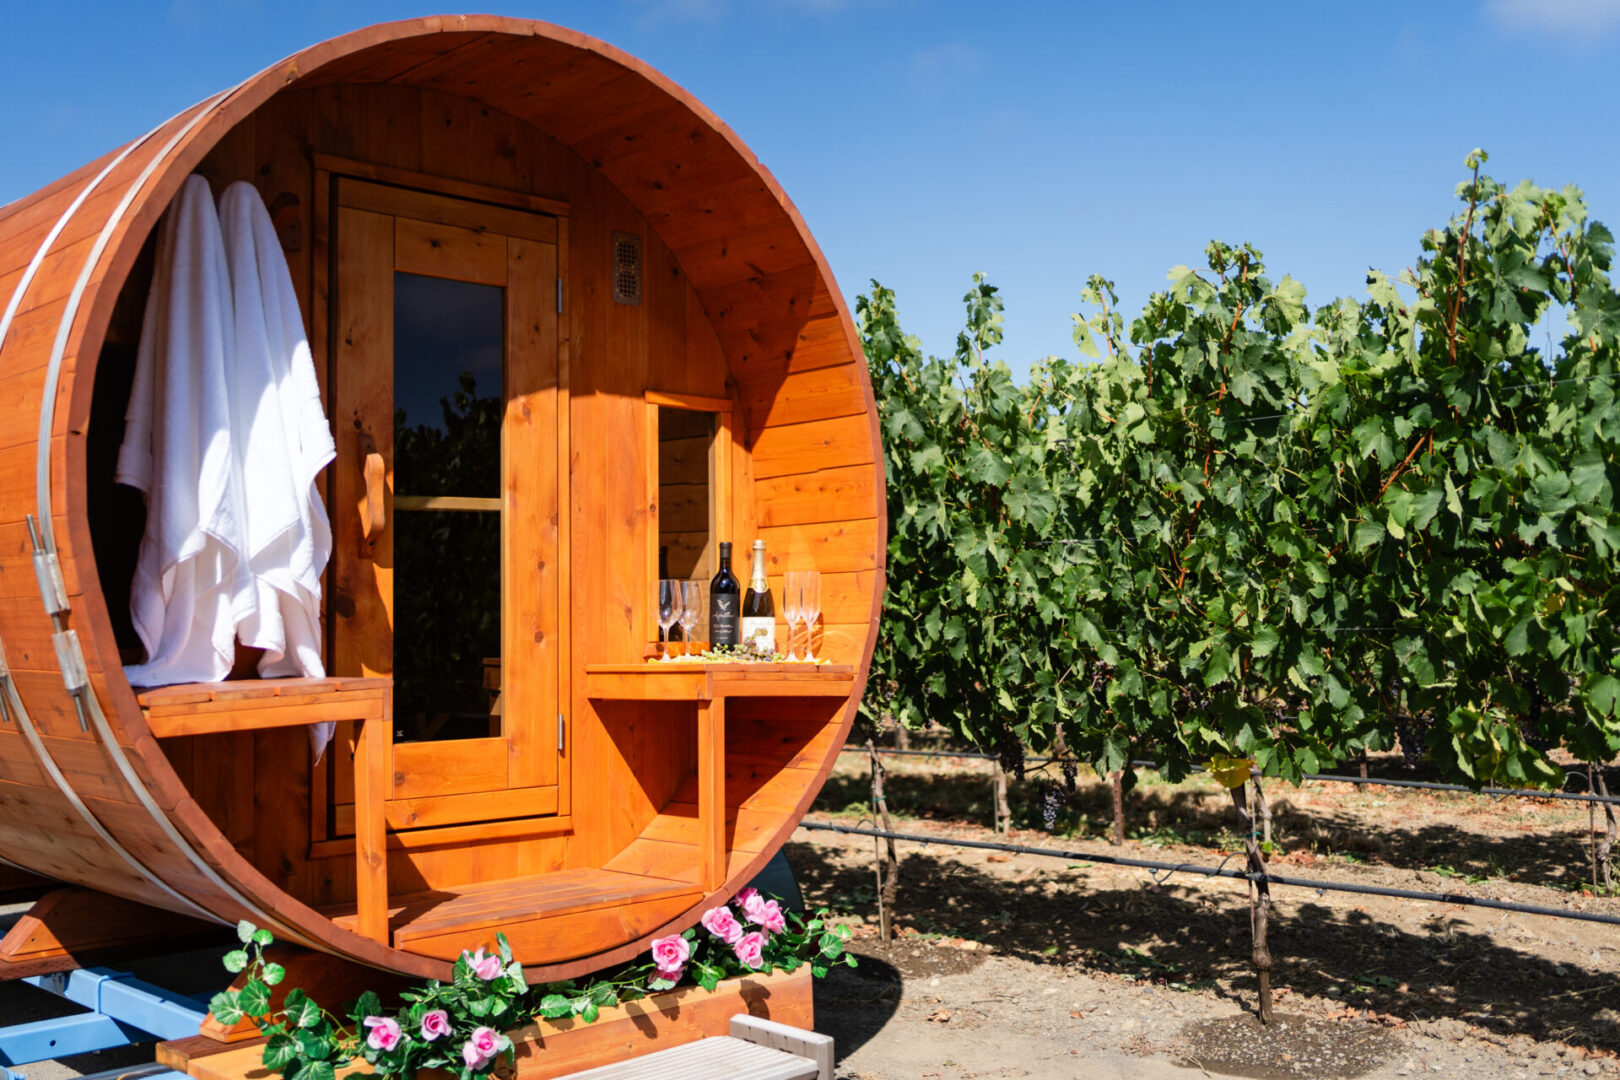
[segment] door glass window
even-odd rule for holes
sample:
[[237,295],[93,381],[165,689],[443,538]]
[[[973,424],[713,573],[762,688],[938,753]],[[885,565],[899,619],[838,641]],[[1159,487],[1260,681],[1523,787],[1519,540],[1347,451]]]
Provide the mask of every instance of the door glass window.
[[501,734],[502,531],[501,504],[504,331],[504,290],[498,287],[396,272],[394,276],[394,491],[394,666],[396,742],[493,736]]

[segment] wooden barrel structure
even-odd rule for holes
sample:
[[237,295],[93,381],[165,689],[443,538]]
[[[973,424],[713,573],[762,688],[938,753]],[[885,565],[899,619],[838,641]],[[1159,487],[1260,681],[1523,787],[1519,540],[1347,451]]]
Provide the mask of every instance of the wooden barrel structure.
[[[829,774],[864,689],[881,604],[886,524],[878,419],[858,338],[825,258],[777,181],[720,120],[667,78],[607,44],[541,22],[471,15],[382,24],[312,46],[0,212],[0,863],[202,919],[263,925],[283,939],[401,974],[445,978],[456,955],[505,933],[535,981],[570,977],[633,957],[748,882],[783,844]],[[262,195],[291,269],[338,451],[322,482],[334,543],[323,594],[327,675],[134,688],[123,671],[142,657],[126,609],[145,514],[139,494],[112,482],[162,214],[194,172],[214,190],[245,179]],[[657,578],[712,575],[718,541],[733,541],[744,580],[753,541],[764,539],[773,590],[792,569],[821,572],[822,610],[810,633],[823,664],[712,665],[658,660]],[[394,471],[407,440],[453,440],[482,417],[487,487],[439,487]],[[336,722],[331,749],[317,760],[309,726]]]

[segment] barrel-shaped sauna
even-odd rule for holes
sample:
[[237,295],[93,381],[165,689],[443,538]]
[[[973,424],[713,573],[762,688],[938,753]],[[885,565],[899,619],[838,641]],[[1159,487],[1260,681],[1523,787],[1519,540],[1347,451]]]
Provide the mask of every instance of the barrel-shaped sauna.
[[[0,208],[0,862],[200,919],[252,921],[289,940],[403,974],[444,978],[455,956],[504,932],[536,981],[567,977],[631,957],[750,880],[785,841],[826,777],[863,691],[881,600],[886,525],[878,426],[859,341],[824,257],[778,183],[723,123],[670,80],[604,43],[540,22],[467,15],[377,25],[312,47],[226,90],[47,188]],[[223,681],[137,688],[124,671],[143,658],[128,610],[145,508],[113,478],[164,214],[193,173],[220,191],[244,179],[261,194],[292,277],[337,451],[320,481],[334,551],[323,577],[324,676],[265,679],[246,662]],[[764,539],[773,590],[788,570],[819,570],[823,602],[811,634],[823,664],[713,665],[659,661],[658,578],[713,574],[718,541],[734,542],[742,578],[754,540]],[[311,725],[336,723],[330,751],[317,756]]]

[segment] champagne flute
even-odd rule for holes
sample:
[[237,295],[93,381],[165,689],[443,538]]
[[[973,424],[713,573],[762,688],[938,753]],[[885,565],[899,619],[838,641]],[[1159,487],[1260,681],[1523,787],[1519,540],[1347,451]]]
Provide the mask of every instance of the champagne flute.
[[662,648],[662,660],[669,661],[669,630],[680,617],[681,603],[680,582],[675,579],[660,579],[658,591],[658,619],[660,627],[660,641]]
[[813,654],[813,637],[815,624],[820,614],[821,602],[821,575],[819,571],[804,571],[801,580],[800,616],[805,621],[807,637],[805,661],[819,663]]
[[693,631],[700,619],[705,606],[704,583],[698,580],[680,581],[681,603],[679,622],[683,629],[683,637],[687,644],[687,652],[692,654]]
[[800,572],[786,572],[783,579],[782,596],[784,618],[787,625],[787,661],[797,661],[794,646],[794,629],[800,617]]

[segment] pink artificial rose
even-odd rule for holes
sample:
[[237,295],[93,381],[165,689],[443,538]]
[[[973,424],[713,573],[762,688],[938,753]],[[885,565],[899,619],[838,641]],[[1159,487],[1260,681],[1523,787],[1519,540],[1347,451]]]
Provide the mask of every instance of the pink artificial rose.
[[421,1037],[426,1041],[431,1042],[439,1037],[450,1033],[451,1029],[447,1012],[442,1009],[435,1009],[426,1013],[421,1017],[420,1026]]
[[785,929],[785,917],[778,901],[774,900],[764,900],[757,904],[747,913],[750,920],[769,933],[779,933]]
[[733,945],[744,935],[744,928],[736,919],[730,907],[723,905],[705,912],[700,921],[704,928],[727,944]]
[[372,1016],[365,1019],[362,1024],[370,1030],[367,1036],[367,1045],[376,1051],[392,1051],[404,1036],[397,1021],[391,1018]]
[[735,902],[741,906],[746,916],[750,905],[758,902],[761,898],[759,892],[750,886],[739,891],[734,898]]
[[463,957],[476,975],[480,978],[490,982],[502,975],[503,967],[501,959],[498,955],[485,955],[484,949],[480,947],[476,953],[463,952]]
[[691,950],[689,942],[681,935],[671,935],[654,941],[651,948],[652,958],[660,975],[669,978],[678,978],[690,956]]
[[499,1051],[499,1041],[496,1032],[488,1026],[477,1027],[462,1048],[462,1057],[469,1069],[480,1069],[493,1059]]
[[757,931],[746,934],[735,943],[734,952],[740,962],[752,969],[758,969],[763,963],[762,952],[767,939],[764,933]]

